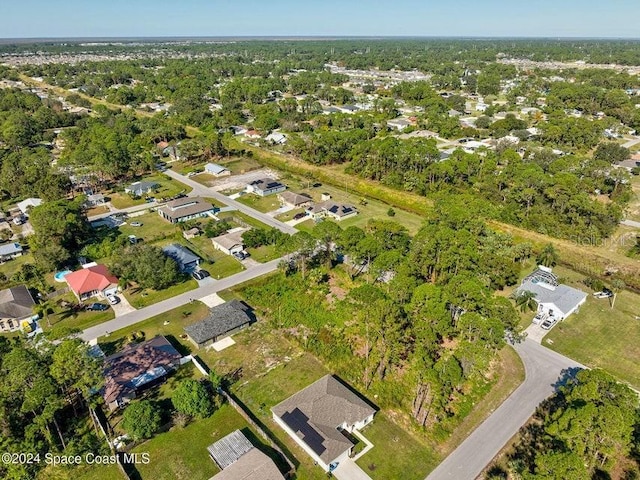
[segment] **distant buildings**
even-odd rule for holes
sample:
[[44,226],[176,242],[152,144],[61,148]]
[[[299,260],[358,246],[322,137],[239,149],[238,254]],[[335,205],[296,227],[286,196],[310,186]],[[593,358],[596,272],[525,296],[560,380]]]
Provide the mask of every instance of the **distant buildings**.
[[259,196],[266,196],[284,191],[287,187],[283,184],[276,180],[269,178],[261,178],[263,179],[258,179],[251,182],[246,186],[246,193],[253,193]]
[[216,176],[216,177],[227,176],[231,175],[231,171],[224,167],[220,165],[212,163],[207,163],[204,169],[205,173]]
[[146,194],[153,192],[159,186],[157,182],[138,181],[133,183],[125,188],[124,191],[129,194],[133,196],[140,197]]

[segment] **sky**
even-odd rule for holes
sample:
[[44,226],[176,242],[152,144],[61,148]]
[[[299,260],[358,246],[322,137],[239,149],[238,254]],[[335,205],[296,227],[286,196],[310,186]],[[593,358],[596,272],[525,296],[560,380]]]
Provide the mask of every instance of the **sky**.
[[213,36],[427,36],[506,37],[589,37],[640,38],[640,0],[337,0],[48,0],[0,0],[0,38],[104,37]]

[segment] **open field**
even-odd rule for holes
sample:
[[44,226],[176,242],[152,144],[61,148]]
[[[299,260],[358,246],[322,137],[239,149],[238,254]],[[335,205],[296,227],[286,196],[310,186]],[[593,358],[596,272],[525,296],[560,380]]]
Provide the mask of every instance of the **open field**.
[[[118,227],[119,231],[126,235],[133,235],[147,242],[151,242],[160,239],[173,235],[181,235],[181,231],[180,227],[163,220],[157,212],[150,212],[128,218],[127,223]],[[138,222],[143,225],[136,227],[131,226],[131,222]]]

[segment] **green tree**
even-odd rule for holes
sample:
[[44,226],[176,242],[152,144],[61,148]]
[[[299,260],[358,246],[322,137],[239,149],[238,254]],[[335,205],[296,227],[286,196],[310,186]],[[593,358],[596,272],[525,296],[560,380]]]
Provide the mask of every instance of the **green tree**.
[[515,296],[516,306],[518,306],[521,312],[525,313],[528,311],[535,311],[537,308],[537,303],[535,299],[537,295],[533,292],[526,290],[527,291],[522,291]]
[[536,258],[537,263],[544,266],[548,267],[552,267],[556,265],[558,261],[558,255],[553,245],[549,243],[550,244],[546,244],[542,250]]
[[125,409],[122,416],[122,420],[121,424],[126,433],[135,441],[151,438],[161,425],[161,415],[158,406],[154,403],[148,400],[141,400],[139,401],[134,401],[129,405]]
[[213,403],[209,392],[204,384],[193,379],[186,379],[179,383],[172,396],[171,400],[175,408],[180,412],[188,415],[192,417],[206,418],[213,413]]
[[151,288],[157,290],[166,288],[180,281],[184,276],[180,271],[179,267],[176,261],[165,255],[161,248],[152,245],[138,244],[126,249],[121,253],[112,266],[114,274],[120,276],[128,281],[134,281],[144,288]]

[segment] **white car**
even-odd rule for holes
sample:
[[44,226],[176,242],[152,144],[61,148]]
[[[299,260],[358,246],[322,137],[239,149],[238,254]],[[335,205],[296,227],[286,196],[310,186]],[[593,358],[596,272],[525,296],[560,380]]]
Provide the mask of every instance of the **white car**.
[[120,301],[120,300],[117,296],[113,295],[108,295],[107,298],[108,302],[112,305],[118,304]]

